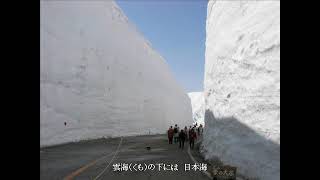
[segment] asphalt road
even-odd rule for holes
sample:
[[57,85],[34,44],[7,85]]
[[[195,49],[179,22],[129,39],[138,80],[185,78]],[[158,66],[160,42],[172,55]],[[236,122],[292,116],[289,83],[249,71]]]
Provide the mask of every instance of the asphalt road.
[[[210,179],[203,172],[196,170],[185,171],[185,164],[195,164],[188,154],[188,144],[185,144],[185,149],[179,149],[177,144],[168,144],[167,139],[165,135],[151,135],[149,136],[141,136],[106,139],[101,139],[68,144],[45,148],[40,149],[40,180],[60,180],[64,179],[89,180],[105,179],[116,180],[124,180],[128,179],[133,180],[176,180],[180,179],[187,180],[206,180]],[[114,164],[122,163],[131,164],[131,170],[114,171]],[[177,171],[167,170],[163,170],[163,166],[169,169],[177,163]],[[197,158],[198,163],[204,163],[197,155],[197,151],[191,151]],[[159,164],[166,164],[161,166],[159,171]],[[150,150],[145,149],[149,146]],[[141,164],[139,171],[139,164]]]

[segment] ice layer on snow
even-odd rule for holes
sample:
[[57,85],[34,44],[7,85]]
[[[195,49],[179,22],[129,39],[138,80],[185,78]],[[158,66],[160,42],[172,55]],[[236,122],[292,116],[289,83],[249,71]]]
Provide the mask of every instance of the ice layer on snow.
[[192,110],[193,116],[193,122],[198,124],[199,126],[200,124],[204,125],[204,99],[203,92],[189,92],[188,95],[191,101]]

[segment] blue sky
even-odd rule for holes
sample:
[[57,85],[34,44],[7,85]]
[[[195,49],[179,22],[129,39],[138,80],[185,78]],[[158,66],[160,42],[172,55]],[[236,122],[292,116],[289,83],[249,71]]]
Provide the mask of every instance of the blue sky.
[[152,45],[153,48],[161,54],[169,64],[170,68],[179,84],[188,92],[199,91],[203,91],[204,66],[205,42],[205,28],[206,16],[207,0],[116,0],[117,3],[127,16],[129,19]]

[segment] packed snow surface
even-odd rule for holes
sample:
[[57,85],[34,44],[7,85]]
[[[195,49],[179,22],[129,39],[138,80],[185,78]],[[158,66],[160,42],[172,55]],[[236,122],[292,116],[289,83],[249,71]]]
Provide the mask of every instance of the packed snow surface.
[[238,172],[248,177],[258,178],[264,180],[280,180],[280,1],[208,1],[207,12],[206,33],[205,70],[204,90],[205,102],[205,126],[202,150],[206,159],[213,160],[218,157],[224,163],[238,167]]
[[199,126],[200,124],[204,125],[204,99],[203,92],[192,92],[188,93],[189,98],[190,96],[192,109],[193,119],[194,123],[197,123]]
[[129,23],[127,18],[114,1],[41,1],[41,95],[40,146],[45,146],[94,138],[160,133],[164,133],[169,126],[176,124],[183,125],[192,123],[192,112],[190,100],[188,96],[175,80],[166,62],[150,45],[136,29],[133,25]]

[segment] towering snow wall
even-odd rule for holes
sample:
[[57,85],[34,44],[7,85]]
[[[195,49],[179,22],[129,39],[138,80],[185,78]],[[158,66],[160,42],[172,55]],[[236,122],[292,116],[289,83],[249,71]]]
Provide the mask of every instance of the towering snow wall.
[[41,132],[40,146],[45,146],[86,139],[155,133],[164,133],[169,126],[176,123],[180,125],[192,123],[192,113],[190,101],[187,95],[174,79],[166,62],[159,54],[152,49],[148,43],[128,20],[114,1],[41,1],[41,110],[41,120],[40,124]]
[[193,118],[193,122],[198,124],[199,126],[200,124],[204,125],[204,99],[203,92],[189,92],[188,95],[191,101],[192,110]]
[[202,149],[206,159],[213,160],[218,157],[221,161],[238,167],[238,172],[248,177],[257,177],[264,180],[271,180],[280,179],[280,55],[280,1],[214,1],[208,1],[207,11],[206,34],[205,71],[205,124],[204,137]]

